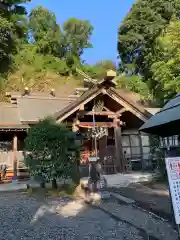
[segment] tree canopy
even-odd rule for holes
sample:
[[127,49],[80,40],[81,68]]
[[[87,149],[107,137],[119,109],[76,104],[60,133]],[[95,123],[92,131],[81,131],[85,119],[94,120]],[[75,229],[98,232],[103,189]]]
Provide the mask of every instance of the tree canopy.
[[57,179],[70,177],[74,180],[77,180],[78,172],[78,166],[80,146],[76,141],[74,133],[63,125],[56,124],[52,119],[46,119],[41,121],[36,125],[29,130],[27,136],[25,140],[25,150],[30,153],[25,158],[26,164],[30,170],[31,174],[41,181],[46,182],[53,181],[54,183]]
[[179,58],[179,30],[180,0],[137,0],[127,14],[123,21],[119,26],[117,47],[120,60],[119,68],[112,60],[104,59],[94,64],[87,64],[83,54],[86,48],[93,48],[91,41],[94,27],[91,24],[88,19],[79,19],[72,17],[66,20],[62,25],[58,24],[55,14],[48,9],[42,6],[36,6],[28,15],[26,9],[26,3],[31,0],[8,0],[1,4],[0,11],[0,93],[13,90],[19,91],[22,87],[27,86],[37,90],[43,90],[47,87],[54,87],[70,78],[77,82],[77,85],[81,83],[80,76],[77,77],[76,68],[80,68],[92,77],[98,79],[102,79],[108,69],[114,69],[119,73],[118,82],[118,87],[125,88],[138,93],[145,98],[152,98],[157,101],[160,105],[164,103],[164,98],[168,99],[179,90],[179,72],[178,68]]
[[0,72],[6,72],[8,67],[11,63],[13,54],[17,53],[19,45],[23,42],[27,40],[27,35],[28,27],[27,29],[26,8],[19,4],[23,4],[29,1],[28,0],[6,0],[8,1],[4,1],[1,3],[0,14]]
[[[172,25],[173,18],[179,19],[179,12],[180,0],[139,0],[134,4],[122,23],[119,28],[118,35],[118,50],[121,60],[120,69],[127,74],[136,75],[140,75],[143,81],[146,82],[151,93],[160,103],[162,99],[171,92],[175,92],[179,89],[174,85],[172,76],[168,70],[169,65],[165,67],[162,63],[164,61],[172,64],[174,69],[174,63],[171,58],[172,56],[172,48],[169,40],[169,36],[173,30]],[[174,35],[174,40],[178,42],[178,37]],[[170,92],[170,85],[174,86]],[[179,20],[175,20],[177,26]],[[166,44],[163,44],[164,40]],[[168,86],[166,85],[168,80]],[[178,31],[177,27],[176,31]],[[172,72],[172,65],[171,70]]]

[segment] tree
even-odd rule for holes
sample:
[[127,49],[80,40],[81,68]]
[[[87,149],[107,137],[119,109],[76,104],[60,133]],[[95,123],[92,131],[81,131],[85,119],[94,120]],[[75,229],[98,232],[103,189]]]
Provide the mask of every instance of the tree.
[[79,154],[80,146],[76,141],[74,133],[63,125],[56,124],[52,119],[46,119],[41,121],[35,126],[30,129],[28,133],[27,137],[25,141],[25,151],[31,153],[26,156],[25,161],[32,175],[41,179],[41,181],[46,182],[52,181],[54,187],[56,187],[56,180],[59,178],[64,178],[71,177],[73,180],[77,174],[77,170],[79,158]]
[[29,16],[29,21],[30,33],[32,36],[34,41],[37,46],[37,51],[44,54],[50,54],[57,57],[61,57],[65,55],[64,40],[60,27],[57,23],[55,14],[51,12],[47,9],[42,7],[43,6],[40,6],[33,9],[32,10]]
[[63,25],[64,37],[66,45],[68,57],[73,57],[73,56],[79,59],[83,53],[84,49],[93,47],[92,46],[92,44],[90,42],[90,38],[92,34],[93,28],[88,20],[82,20],[75,18],[69,18]]
[[[134,74],[141,74],[146,81],[152,78],[151,66],[156,60],[156,53],[157,49],[155,47],[156,39],[166,27],[169,23],[173,14],[175,13],[176,0],[138,0],[132,7],[132,8],[125,18],[123,22],[120,26],[118,34],[118,49],[121,61],[122,68],[126,68],[128,64],[134,64]],[[150,82],[150,88],[153,89],[154,87]]]
[[0,16],[0,72],[4,72],[3,69],[4,67],[6,72],[6,70],[7,70],[5,66],[8,66],[10,62],[10,58],[12,53],[13,47],[14,49],[14,44],[9,33],[10,33],[12,28],[12,24],[7,20],[4,18]]
[[152,96],[149,90],[148,85],[144,82],[143,81],[141,77],[136,75],[129,75],[131,76],[123,75],[125,76],[121,75],[123,76],[119,76],[117,80],[117,87],[122,89],[126,89],[139,94],[142,99],[148,100],[152,100]]
[[94,65],[104,68],[102,69],[106,69],[106,72],[108,70],[112,70],[116,71],[116,65],[113,61],[109,60],[103,60],[98,62]]
[[27,34],[27,30],[26,11],[24,7],[21,4],[28,2],[28,0],[8,0],[1,3],[0,14],[0,72],[7,72],[8,68],[12,61],[12,55],[16,53],[18,50],[19,44],[26,40]]
[[180,24],[179,20],[175,17],[174,17],[166,29],[157,40],[157,48],[161,49],[161,54],[158,61],[157,61],[152,65],[151,69],[153,73],[153,77],[156,81],[157,82],[156,87],[158,95],[157,98],[158,96],[163,103],[164,97],[168,100],[170,98],[175,94],[180,91],[180,71],[179,67],[180,63]]
[[108,70],[115,70],[116,72],[116,67],[115,63],[110,60],[102,60],[104,61],[100,61],[93,65],[85,65],[85,63],[82,67],[85,72],[91,77],[95,79],[97,79],[101,80],[105,77]]

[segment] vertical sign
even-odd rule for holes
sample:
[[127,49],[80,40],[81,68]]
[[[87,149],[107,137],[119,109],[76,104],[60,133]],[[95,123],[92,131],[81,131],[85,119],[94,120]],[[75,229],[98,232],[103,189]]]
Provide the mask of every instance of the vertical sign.
[[169,186],[171,194],[172,201],[174,213],[176,224],[179,225],[180,223],[180,157],[169,157],[165,159],[166,163],[166,166],[168,177]]

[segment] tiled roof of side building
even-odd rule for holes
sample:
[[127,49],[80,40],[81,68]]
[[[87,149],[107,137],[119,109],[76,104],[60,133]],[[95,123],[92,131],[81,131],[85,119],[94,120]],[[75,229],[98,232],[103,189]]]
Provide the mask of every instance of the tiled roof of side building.
[[67,99],[68,100],[58,99],[51,99],[45,98],[47,99],[33,98],[19,98],[18,100],[17,98],[17,103],[19,112],[20,120],[23,123],[35,123],[44,118],[50,116],[56,112],[64,108],[69,105],[71,101]]
[[27,125],[23,125],[23,127],[19,117],[18,107],[11,104],[2,103],[1,105],[0,103],[0,128],[28,128],[28,126]]

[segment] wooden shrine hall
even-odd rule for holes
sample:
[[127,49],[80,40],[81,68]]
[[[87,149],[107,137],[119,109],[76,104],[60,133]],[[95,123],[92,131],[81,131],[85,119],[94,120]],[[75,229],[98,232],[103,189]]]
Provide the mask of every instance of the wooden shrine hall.
[[39,120],[51,115],[58,123],[63,122],[75,132],[80,134],[83,145],[83,149],[81,155],[81,166],[87,166],[88,157],[95,155],[95,138],[97,153],[103,165],[104,173],[109,174],[126,171],[129,167],[132,170],[139,170],[144,169],[151,165],[149,139],[147,134],[140,133],[138,129],[158,110],[145,105],[136,94],[125,90],[116,89],[116,76],[113,71],[109,71],[103,80],[89,85],[81,89],[72,89],[72,93],[68,92],[59,93],[53,89],[49,92],[32,92],[26,87],[23,92],[6,93],[11,103],[0,103],[0,165],[5,163],[8,167],[8,176],[13,175],[13,167],[16,162],[18,170],[18,177],[28,173],[24,163],[23,150],[24,140],[30,127],[38,123]]

